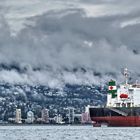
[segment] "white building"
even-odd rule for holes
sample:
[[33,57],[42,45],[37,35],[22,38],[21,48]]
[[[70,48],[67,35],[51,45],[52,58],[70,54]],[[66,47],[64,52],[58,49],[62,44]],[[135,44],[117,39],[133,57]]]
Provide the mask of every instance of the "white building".
[[22,121],[21,114],[21,109],[16,109],[16,115],[15,122],[18,123],[22,123],[22,122],[21,119]]
[[62,120],[62,116],[60,114],[56,116],[55,117],[54,119],[57,124],[63,124]]
[[35,119],[34,117],[34,113],[32,111],[28,111],[27,114],[26,124],[27,123],[33,123]]
[[85,113],[89,113],[90,104],[89,106],[88,104],[85,108]]

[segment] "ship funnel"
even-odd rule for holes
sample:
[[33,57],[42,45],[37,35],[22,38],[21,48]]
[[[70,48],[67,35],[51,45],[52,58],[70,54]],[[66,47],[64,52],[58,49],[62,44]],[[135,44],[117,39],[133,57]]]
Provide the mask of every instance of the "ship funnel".
[[109,80],[108,89],[108,93],[112,95],[112,98],[114,98],[118,95],[116,93],[117,91],[116,82],[112,80],[110,82]]

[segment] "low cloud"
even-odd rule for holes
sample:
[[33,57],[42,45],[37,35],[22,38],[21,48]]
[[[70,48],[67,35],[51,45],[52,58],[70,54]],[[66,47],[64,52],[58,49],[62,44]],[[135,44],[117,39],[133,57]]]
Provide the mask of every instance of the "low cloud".
[[[98,84],[105,82],[113,76],[117,79],[120,79],[120,70],[125,67],[127,67],[132,71],[136,71],[137,75],[140,68],[139,61],[140,60],[139,49],[139,22],[134,24],[125,24],[125,26],[120,26],[125,22],[137,18],[139,14],[139,11],[129,12],[127,14],[117,15],[107,15],[96,17],[87,17],[85,10],[79,8],[71,8],[66,10],[52,11],[47,12],[41,15],[28,18],[26,20],[25,28],[21,30],[14,36],[12,36],[10,27],[3,15],[0,19],[0,30],[2,34],[0,34],[0,62],[1,66],[0,73],[0,82],[6,82],[16,84],[16,83],[48,85],[50,87],[62,87],[66,84]],[[102,2],[102,4],[106,3],[107,1]]]

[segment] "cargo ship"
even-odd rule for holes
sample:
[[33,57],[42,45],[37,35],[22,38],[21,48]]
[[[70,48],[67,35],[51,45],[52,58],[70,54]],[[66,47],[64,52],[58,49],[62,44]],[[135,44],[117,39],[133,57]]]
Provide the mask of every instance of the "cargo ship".
[[123,74],[125,79],[123,83],[118,86],[116,86],[116,82],[114,80],[110,80],[108,84],[107,102],[105,106],[101,107],[97,106],[90,106],[89,110],[91,121],[92,119],[93,125],[94,127],[99,126],[105,125],[106,126],[111,126],[120,127],[122,126],[127,127],[134,126],[132,127],[139,126],[140,126],[140,84],[137,83],[137,82],[133,84],[129,84],[128,79],[129,75],[128,70],[129,69],[125,68]]

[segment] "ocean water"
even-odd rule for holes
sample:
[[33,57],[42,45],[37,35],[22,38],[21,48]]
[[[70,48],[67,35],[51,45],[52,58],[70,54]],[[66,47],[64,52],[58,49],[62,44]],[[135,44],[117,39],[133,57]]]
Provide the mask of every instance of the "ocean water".
[[140,128],[138,127],[130,127],[132,128],[126,127],[128,128],[122,127],[104,127],[94,128],[91,126],[0,126],[0,140],[140,140]]

